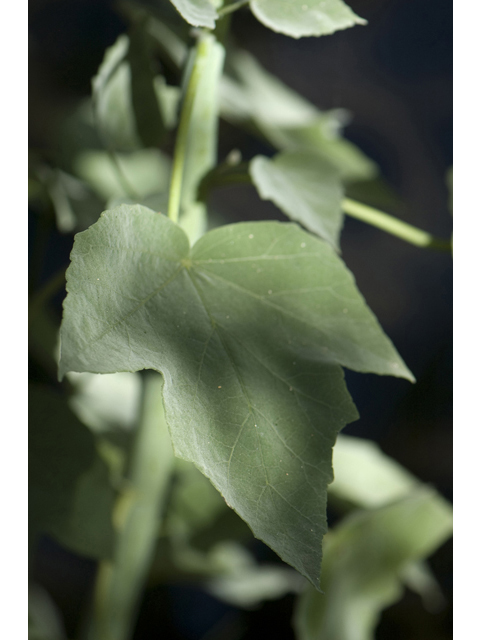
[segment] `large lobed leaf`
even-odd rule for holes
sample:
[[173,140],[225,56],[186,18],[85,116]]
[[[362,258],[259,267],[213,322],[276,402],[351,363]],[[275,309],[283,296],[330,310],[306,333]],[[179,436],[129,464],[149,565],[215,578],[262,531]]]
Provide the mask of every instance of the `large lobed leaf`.
[[292,224],[272,222],[232,224],[206,233],[190,250],[186,233],[169,219],[143,207],[125,205],[104,213],[92,228],[77,235],[67,276],[67,291],[61,335],[60,376],[69,371],[106,373],[150,368],[163,373],[165,410],[177,456],[193,461],[260,538],[319,587],[322,536],[326,530],[326,490],[332,479],[332,447],[339,429],[358,416],[345,386],[340,364],[356,370],[413,378],[356,289],[352,276],[331,247]]

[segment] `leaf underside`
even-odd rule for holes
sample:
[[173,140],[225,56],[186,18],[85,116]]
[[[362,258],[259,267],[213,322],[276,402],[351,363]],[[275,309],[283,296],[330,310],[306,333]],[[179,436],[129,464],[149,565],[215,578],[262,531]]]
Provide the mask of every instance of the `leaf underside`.
[[413,378],[355,287],[353,277],[331,247],[292,224],[270,222],[234,224],[209,231],[191,249],[184,231],[171,220],[144,207],[124,205],[104,213],[92,228],[77,235],[67,275],[67,290],[61,334],[60,376],[69,371],[104,373],[153,369],[163,373],[165,410],[176,455],[195,463],[251,528],[254,533],[319,588],[322,537],[326,530],[326,490],[332,479],[332,448],[339,430],[358,416],[344,383],[341,365],[352,369]]

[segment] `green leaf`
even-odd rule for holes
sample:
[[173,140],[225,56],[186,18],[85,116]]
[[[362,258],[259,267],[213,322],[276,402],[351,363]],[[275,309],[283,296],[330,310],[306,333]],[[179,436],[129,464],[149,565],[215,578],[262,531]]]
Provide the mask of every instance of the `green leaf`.
[[312,153],[298,151],[277,154],[272,160],[260,155],[255,157],[250,164],[250,175],[261,197],[272,200],[288,217],[299,222],[309,230],[322,237],[338,249],[339,236],[343,222],[341,203],[343,192],[338,172],[327,162]]
[[190,24],[197,27],[204,27],[213,29],[215,25],[215,21],[218,16],[213,4],[210,0],[171,0],[172,3],[184,19]]
[[112,46],[106,50],[104,58],[96,76],[92,79],[92,95],[93,107],[97,126],[102,139],[107,148],[123,151],[130,151],[139,147],[139,142],[136,130],[134,113],[131,101],[131,70],[128,62],[129,40],[128,36],[122,34]]
[[428,556],[451,535],[452,525],[451,506],[432,489],[424,488],[394,504],[377,510],[358,512],[347,518],[325,537],[322,579],[323,595],[308,587],[300,598],[294,616],[294,625],[298,640],[373,640],[375,627],[379,620],[381,610],[398,600],[403,592],[402,581],[404,572],[410,564]]
[[168,218],[139,206],[124,206],[104,213],[96,224],[76,238],[67,275],[67,291],[61,335],[60,376],[68,371],[115,372],[150,368],[161,372],[165,378],[164,401],[176,455],[194,462],[259,537],[318,586],[321,557],[321,538],[326,529],[326,487],[332,479],[331,452],[338,430],[358,416],[344,384],[341,364],[357,370],[413,378],[363,300],[343,262],[326,243],[301,230],[297,225],[272,222],[229,225],[207,232],[190,251],[185,232]]
[[96,558],[110,556],[113,542],[113,528],[111,516],[115,494],[109,482],[108,469],[96,453],[94,439],[91,433],[74,415],[63,398],[46,388],[32,386],[29,390],[29,471],[30,497],[29,508],[31,525],[39,531],[44,531],[56,537],[61,543],[79,553]]
[[210,526],[221,510],[226,508],[225,502],[204,475],[193,465],[183,460],[176,459],[175,481],[170,498],[164,526],[166,533],[175,538],[189,539],[194,535]]
[[281,598],[290,592],[299,593],[305,586],[305,579],[295,571],[284,566],[257,564],[252,556],[245,547],[231,542],[216,545],[210,553],[211,561],[218,566],[224,565],[223,571],[206,582],[205,588],[216,597],[234,606],[249,609],[258,607],[263,601]]
[[69,400],[69,405],[84,424],[88,426],[94,433],[102,434],[113,430],[130,431],[136,426],[141,396],[141,380],[139,374],[125,373],[119,373],[108,375],[97,375],[86,373],[70,373],[67,378],[77,391]]
[[137,201],[157,193],[168,189],[170,173],[170,160],[157,149],[143,149],[128,153],[115,153],[115,162],[107,152],[92,150],[84,151],[77,156],[75,163],[75,171],[77,175],[90,185],[94,192],[102,199],[119,198],[136,196]]
[[318,36],[330,34],[336,31],[350,27],[356,24],[366,24],[366,21],[358,16],[341,0],[290,0],[249,0],[252,11],[259,21],[274,31],[296,38],[307,36]]
[[143,22],[138,22],[132,29],[130,38],[123,33],[112,46],[106,50],[104,58],[96,76],[92,79],[92,100],[95,122],[104,145],[110,151],[133,151],[141,146],[158,147],[163,141],[166,129],[174,127],[176,120],[176,110],[179,98],[179,88],[166,85],[164,78],[155,74],[152,65],[151,38]]

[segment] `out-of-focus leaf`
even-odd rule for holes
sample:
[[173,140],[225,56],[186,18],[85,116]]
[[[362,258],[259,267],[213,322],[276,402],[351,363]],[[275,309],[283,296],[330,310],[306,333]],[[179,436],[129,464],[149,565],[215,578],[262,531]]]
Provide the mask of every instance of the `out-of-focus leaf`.
[[405,496],[421,485],[417,479],[393,459],[383,453],[375,442],[339,434],[333,453],[334,481],[329,487],[330,493],[355,505],[367,508],[373,508],[383,506]]
[[175,127],[180,88],[168,86],[162,76],[155,75],[152,65],[152,53],[149,45],[151,37],[146,28],[145,20],[134,24],[130,38],[124,34],[119,37],[113,46],[106,50],[104,59],[93,81],[92,105],[96,123],[104,146],[110,151],[134,151],[142,145],[148,147],[157,147],[162,143],[166,129]]
[[95,432],[100,433],[114,429],[132,430],[136,425],[141,395],[141,380],[138,374],[125,372],[106,375],[98,375],[87,373],[68,373],[68,379],[77,390],[70,400],[70,405],[81,421]]
[[336,31],[350,27],[356,24],[366,24],[366,21],[358,16],[341,0],[287,0],[249,0],[252,11],[258,20],[274,31],[296,38],[307,36],[318,36],[330,34]]
[[260,565],[256,563],[252,555],[242,546],[231,543],[217,544],[211,554],[212,562],[217,568],[220,574],[206,582],[205,587],[214,596],[234,606],[249,609],[257,607],[265,600],[278,599],[289,593],[299,593],[306,585],[306,581],[298,572],[286,567],[271,565]]
[[394,504],[374,510],[357,512],[348,517],[325,537],[322,579],[323,595],[308,587],[299,599],[294,617],[294,625],[298,640],[372,640],[382,609],[399,599],[403,593],[402,579],[406,568],[412,563],[428,556],[451,535],[452,525],[451,506],[432,489],[425,487]]
[[28,588],[28,640],[66,640],[66,634],[63,624],[56,606],[46,590],[36,584],[30,584]]
[[214,28],[217,17],[217,13],[214,7],[214,3],[210,0],[171,0],[172,3],[185,20],[190,24],[197,27],[205,27],[210,29]]
[[225,501],[207,478],[192,464],[178,458],[175,462],[175,479],[164,525],[166,535],[179,536],[183,539],[189,539],[210,525],[222,509],[227,508]]
[[[336,167],[343,181],[349,182],[373,179],[378,173],[377,165],[371,160],[357,147],[348,140],[333,132],[325,118],[321,117],[311,124],[295,127],[285,127],[280,129],[270,128],[269,137],[276,147],[287,150],[293,150],[300,149],[314,152]],[[268,124],[265,129],[268,133]]]
[[115,372],[150,368],[163,372],[166,413],[177,455],[193,462],[204,472],[256,534],[318,586],[322,535],[325,530],[326,487],[331,480],[331,450],[340,427],[356,418],[356,412],[345,387],[340,364],[356,369],[414,379],[360,295],[347,268],[328,244],[301,230],[297,225],[271,222],[228,225],[206,233],[190,251],[186,233],[169,219],[142,207],[125,205],[105,213],[89,230],[77,235],[67,276],[67,296],[61,333],[60,376],[68,371]]
[[170,177],[170,160],[157,149],[142,149],[129,154],[117,153],[115,155],[118,166],[107,152],[93,150],[85,151],[77,156],[75,164],[76,174],[89,184],[94,191],[105,201],[114,198],[134,197],[141,199],[156,193],[167,190]]
[[343,216],[341,205],[343,190],[338,172],[331,165],[312,153],[302,151],[278,153],[272,160],[262,156],[256,156],[250,164],[250,174],[261,198],[271,200],[290,218],[301,223],[304,227],[322,237],[338,250],[340,230],[343,224]]
[[[366,508],[376,508],[390,504],[413,493],[416,488],[422,489],[421,482],[394,460],[382,452],[376,443],[366,440],[349,436],[339,435],[333,453],[334,482],[329,487],[329,496],[339,498],[354,506]],[[402,572],[401,576],[404,584],[420,594],[427,610],[437,610],[444,600],[436,580],[426,565],[420,562],[412,562]]]
[[92,96],[96,122],[103,140],[107,148],[122,151],[131,151],[139,147],[139,143],[135,123],[135,118],[131,98],[131,70],[128,62],[129,40],[128,36],[122,34],[112,46],[106,50],[103,62],[100,66],[97,74],[92,81],[93,92]]
[[114,492],[109,482],[107,467],[97,455],[93,435],[75,416],[64,399],[47,388],[32,386],[29,390],[29,468],[30,518],[31,526],[38,531],[45,531],[60,540],[63,544],[77,552],[92,557],[108,557],[111,552],[113,537],[111,514],[114,498]]
[[424,608],[431,613],[437,613],[445,604],[445,599],[438,583],[430,568],[425,562],[418,561],[407,565],[401,573],[402,582],[410,589],[420,595]]
[[48,191],[55,210],[57,225],[60,232],[67,233],[74,231],[81,231],[87,228],[97,220],[101,212],[102,202],[83,181],[60,170],[52,170],[48,178]]
[[253,124],[273,146],[281,150],[299,150],[312,151],[336,167],[344,181],[351,181],[369,179],[377,174],[377,166],[360,151],[357,147],[341,136],[341,131],[349,117],[345,110],[337,109],[323,112],[284,84],[277,78],[263,69],[251,55],[242,51],[234,53],[231,62],[239,82],[225,75],[221,87],[221,112],[223,117],[236,124],[243,125]]

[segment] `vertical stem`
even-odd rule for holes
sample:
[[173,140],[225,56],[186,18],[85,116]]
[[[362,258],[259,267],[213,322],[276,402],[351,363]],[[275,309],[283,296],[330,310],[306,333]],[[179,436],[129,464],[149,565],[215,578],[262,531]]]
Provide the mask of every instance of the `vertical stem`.
[[196,46],[193,64],[184,99],[176,141],[172,171],[168,211],[168,215],[173,221],[178,222],[180,205],[183,175],[188,139],[190,121],[198,85],[211,46],[214,41],[211,36],[204,36],[199,39]]
[[143,402],[140,421],[132,453],[128,487],[119,497],[115,508],[114,523],[117,530],[113,560],[101,562],[95,587],[93,619],[87,636],[89,640],[128,640],[131,636],[139,602],[151,562],[160,525],[160,520],[173,462],[173,454],[164,414],[162,396],[163,378],[158,374],[148,371],[144,378]]

